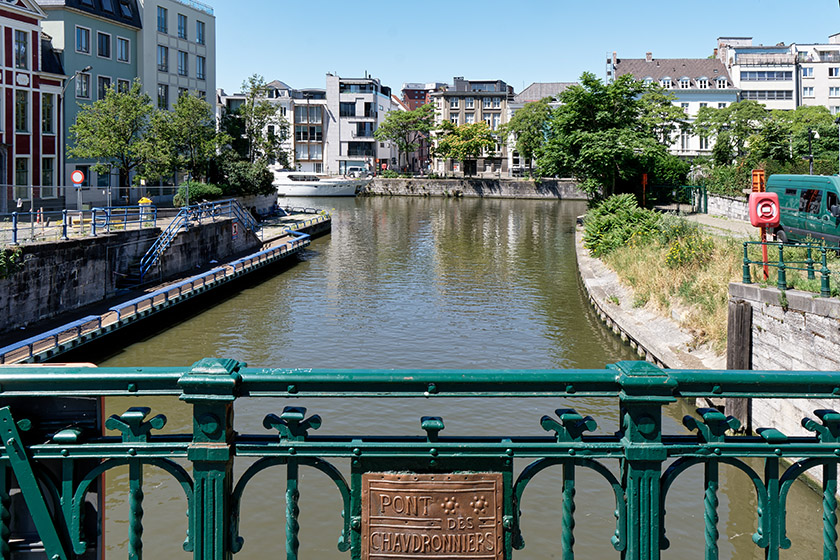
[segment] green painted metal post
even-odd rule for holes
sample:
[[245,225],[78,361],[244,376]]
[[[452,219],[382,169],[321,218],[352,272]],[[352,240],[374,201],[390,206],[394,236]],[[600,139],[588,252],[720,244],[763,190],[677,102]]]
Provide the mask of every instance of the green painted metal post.
[[778,244],[779,258],[778,269],[777,288],[782,291],[787,290],[786,273],[786,268],[784,263],[783,248],[783,244]]
[[769,529],[766,534],[767,544],[765,555],[765,560],[779,560],[780,549],[782,548],[781,521],[783,513],[781,507],[779,498],[780,490],[779,475],[780,467],[778,458],[770,457],[765,460],[764,478],[768,497],[765,509],[760,515],[759,523],[765,523]]
[[827,266],[827,248],[823,246],[821,249],[821,284],[820,297],[831,297],[830,278],[830,271]]
[[809,243],[807,246],[806,253],[807,254],[806,258],[807,278],[811,280],[815,279],[814,262],[812,255],[812,247]]
[[574,500],[575,494],[575,466],[573,461],[567,461],[563,463],[563,492],[562,515],[562,560],[574,560],[574,532],[575,522],[574,518],[575,506]]
[[11,552],[9,541],[11,534],[11,516],[10,507],[11,503],[10,490],[10,470],[6,462],[0,462],[0,560],[10,560]]
[[743,273],[742,282],[745,284],[751,284],[750,263],[748,256],[748,244],[745,242],[743,245]]
[[621,557],[630,560],[656,560],[660,558],[662,523],[660,507],[660,477],[663,463],[667,457],[667,452],[662,442],[661,417],[661,406],[676,400],[672,393],[677,382],[659,368],[646,362],[621,362],[615,365],[621,373],[619,380],[620,385],[622,442],[625,452],[621,467],[625,499],[627,526],[627,546]]
[[195,363],[189,372],[182,376],[178,382],[183,392],[180,399],[193,405],[193,440],[188,450],[188,459],[192,462],[194,486],[189,513],[190,540],[193,546],[193,559],[198,560],[230,560],[232,556],[228,529],[232,483],[233,406],[241,379],[238,372],[242,364],[234,360],[204,359]]

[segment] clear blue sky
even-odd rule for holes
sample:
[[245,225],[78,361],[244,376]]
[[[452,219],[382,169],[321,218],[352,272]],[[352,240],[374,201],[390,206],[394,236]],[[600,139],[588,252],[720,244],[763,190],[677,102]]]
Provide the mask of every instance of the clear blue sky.
[[369,2],[362,0],[206,0],[215,8],[217,32],[217,85],[230,93],[239,90],[243,80],[251,74],[261,74],[268,80],[279,79],[296,88],[325,87],[325,74],[332,71],[343,77],[363,77],[365,70],[398,93],[403,82],[451,82],[454,75],[472,79],[502,79],[519,91],[533,82],[576,81],[583,71],[591,71],[603,80],[606,56],[613,51],[626,58],[642,58],[648,50],[659,58],[704,57],[711,55],[718,36],[752,36],[755,44],[826,43],[830,34],[840,32],[840,7],[837,0],[600,0],[425,0],[418,2]]

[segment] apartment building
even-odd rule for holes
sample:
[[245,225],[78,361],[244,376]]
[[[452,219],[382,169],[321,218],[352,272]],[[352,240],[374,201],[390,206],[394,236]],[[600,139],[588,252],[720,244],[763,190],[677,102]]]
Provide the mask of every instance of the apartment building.
[[213,8],[196,0],[139,0],[142,15],[143,27],[139,34],[139,49],[141,57],[138,63],[138,75],[145,91],[161,109],[171,109],[179,95],[188,92],[195,92],[213,106],[215,100],[216,84],[216,67],[215,63],[216,41],[215,18]]
[[[623,75],[631,75],[636,79],[649,84],[656,83],[675,96],[673,104],[682,108],[686,115],[686,122],[691,123],[702,107],[723,108],[738,101],[740,91],[733,82],[725,65],[719,59],[657,59],[649,51],[643,59],[620,59],[615,52],[607,62],[608,75],[614,79]],[[712,145],[708,137],[689,134],[689,127],[683,127],[671,140],[670,150],[672,154],[686,158],[710,154]]]
[[734,84],[740,91],[739,100],[756,100],[770,109],[794,109],[801,104],[799,76],[797,70],[797,58],[795,46],[782,43],[770,46],[754,45],[751,37],[719,37],[716,56],[726,67]]
[[438,90],[447,86],[447,84],[440,82],[432,82],[428,83],[404,83],[401,90],[402,96],[401,100],[408,110],[412,111],[423,105],[431,102],[431,94]]
[[75,123],[80,107],[105,97],[106,90],[110,87],[126,89],[137,76],[138,33],[141,28],[140,12],[136,0],[40,0],[39,4],[47,16],[42,22],[43,31],[51,36],[54,48],[60,53],[68,80],[66,89],[63,93],[59,110],[62,118],[61,131],[66,143],[53,171],[57,184],[68,185],[70,172],[77,169],[84,171],[85,179],[80,194],[72,188],[63,189],[63,206],[75,206],[80,200],[84,206],[105,205],[127,195],[109,187],[118,184],[118,177],[109,173],[95,174],[90,170],[95,161],[67,158],[65,147],[73,142],[68,129]]
[[399,106],[394,104],[390,87],[382,85],[379,79],[368,76],[361,78],[345,78],[327,73],[326,78],[326,112],[324,116],[325,136],[325,171],[332,174],[346,174],[349,168],[360,167],[379,171],[397,165],[396,150],[390,142],[379,142],[374,136],[374,132],[391,110],[400,110]]
[[[492,131],[498,131],[500,126],[507,122],[509,114],[508,105],[514,101],[513,87],[500,80],[467,80],[462,77],[455,77],[452,84],[429,95],[435,104],[437,122],[449,121],[456,125],[485,122]],[[507,174],[509,170],[508,165],[508,149],[506,140],[499,138],[495,151],[489,151],[475,161],[465,162],[454,161],[448,158],[434,158],[433,169],[436,173],[474,174],[479,173],[488,173]],[[464,169],[461,165],[469,165],[471,169]]]

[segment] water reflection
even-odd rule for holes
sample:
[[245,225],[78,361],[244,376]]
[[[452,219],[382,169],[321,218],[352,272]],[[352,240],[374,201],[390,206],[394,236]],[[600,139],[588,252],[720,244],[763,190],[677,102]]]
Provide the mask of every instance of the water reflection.
[[[333,368],[596,368],[636,356],[597,320],[579,286],[573,244],[575,217],[586,210],[583,202],[411,198],[295,200],[295,205],[334,208],[332,234],[314,241],[301,261],[279,275],[252,286],[141,343],[121,349],[101,365],[186,365],[206,356],[234,357],[255,366]],[[305,406],[325,420],[318,434],[420,434],[420,416],[441,415],[447,425],[443,435],[543,435],[538,418],[568,405],[595,417],[603,434],[618,430],[617,402],[592,399],[451,400],[339,399],[280,400],[251,399],[236,403],[237,429],[244,433],[266,433],[261,419],[289,404]],[[236,558],[249,559],[281,554],[285,547],[284,471],[271,469],[257,476],[244,494],[241,531],[247,542]],[[301,557],[348,558],[334,547],[341,528],[340,500],[331,482],[315,471],[301,470]],[[155,469],[147,469],[145,554],[149,557],[189,558],[179,547],[186,529],[185,504],[179,487]],[[523,506],[526,549],[515,553],[516,558],[559,558],[560,468],[544,472],[528,488]],[[667,506],[668,534],[673,544],[663,558],[703,558],[703,468],[690,468],[672,487]],[[608,541],[614,530],[612,493],[601,476],[579,472],[575,538],[580,558],[618,558]],[[755,529],[755,504],[744,476],[724,468],[721,485],[721,558],[758,558],[764,555],[749,538]],[[108,516],[109,557],[123,556],[126,538],[125,472],[110,477],[109,501],[116,506]],[[789,531],[809,535],[820,523],[819,501],[812,491],[797,489]],[[190,409],[175,399],[144,399],[144,404],[168,415],[167,431],[178,432],[191,429]],[[796,539],[788,559],[817,557],[821,538]],[[667,408],[666,431],[683,434],[679,419],[694,408],[681,401]],[[118,413],[138,403],[132,399],[111,399],[108,413]],[[249,464],[237,461],[237,478]],[[528,463],[516,462],[517,473]]]

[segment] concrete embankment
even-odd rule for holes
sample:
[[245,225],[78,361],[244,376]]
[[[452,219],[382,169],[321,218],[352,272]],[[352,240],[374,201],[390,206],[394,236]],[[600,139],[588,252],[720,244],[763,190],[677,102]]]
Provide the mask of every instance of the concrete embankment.
[[425,196],[547,199],[562,199],[583,200],[587,199],[587,195],[579,189],[577,183],[571,179],[541,179],[537,180],[519,179],[466,179],[401,178],[389,179],[377,177],[363,190],[362,194],[377,196]]
[[632,289],[621,282],[617,275],[598,259],[590,257],[588,250],[584,248],[582,230],[579,226],[575,239],[578,267],[581,280],[592,304],[602,321],[633,348],[644,359],[659,366],[674,369],[725,369],[725,357],[716,355],[706,347],[694,348],[693,337],[681,328],[677,322],[642,308],[633,308],[634,295]]

